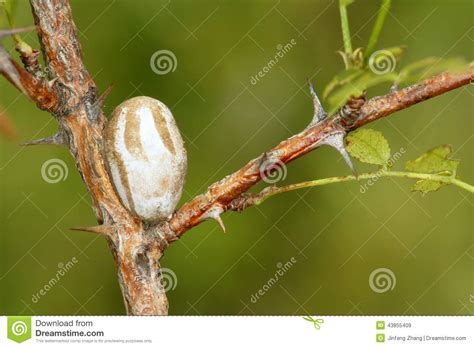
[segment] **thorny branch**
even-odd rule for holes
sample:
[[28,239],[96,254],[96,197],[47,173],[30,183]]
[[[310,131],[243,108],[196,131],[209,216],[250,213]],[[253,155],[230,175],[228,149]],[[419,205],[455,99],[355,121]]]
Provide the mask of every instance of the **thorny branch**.
[[[103,130],[107,120],[102,111],[103,97],[99,97],[96,85],[85,67],[68,0],[30,0],[45,65],[44,73],[38,63],[38,50],[26,51],[18,49],[23,65],[18,64],[0,44],[0,73],[40,108],[49,112],[58,122],[58,133],[52,137],[30,141],[26,144],[62,144],[68,148],[75,160],[77,168],[90,194],[99,226],[75,228],[86,231],[104,234],[107,239],[118,269],[118,277],[128,314],[137,315],[165,315],[168,311],[168,304],[162,281],[159,260],[168,245],[196,225],[209,218],[215,219],[223,226],[220,214],[229,210],[239,211],[251,205],[247,191],[262,179],[262,169],[272,171],[275,164],[285,164],[325,144],[335,147],[343,156],[347,163],[351,164],[343,143],[344,136],[352,130],[420,102],[468,84],[474,80],[474,64],[468,70],[459,74],[444,73],[413,86],[372,99],[354,98],[332,117],[328,117],[311,87],[315,115],[307,128],[251,161],[234,173],[211,185],[205,193],[196,197],[184,205],[167,220],[153,226],[147,226],[123,207],[114,189],[105,165],[102,149]],[[20,30],[0,31],[0,40],[5,36],[15,34]]]
[[[369,123],[425,100],[429,99],[474,81],[474,64],[470,63],[469,70],[461,74],[444,73],[407,88],[365,101],[360,102],[360,100],[351,101],[332,117],[321,119],[319,110],[315,109],[315,117],[308,128],[290,138],[283,141],[272,149],[254,159],[237,171],[209,187],[206,193],[200,195],[184,205],[175,213],[170,221],[170,225],[173,232],[178,237],[207,218],[213,218],[223,212],[230,210],[240,211],[246,207],[246,197],[245,193],[262,179],[262,167],[270,158],[273,163],[286,164],[324,144],[333,146],[342,151],[342,139],[345,134]],[[321,104],[315,103],[316,108]]]

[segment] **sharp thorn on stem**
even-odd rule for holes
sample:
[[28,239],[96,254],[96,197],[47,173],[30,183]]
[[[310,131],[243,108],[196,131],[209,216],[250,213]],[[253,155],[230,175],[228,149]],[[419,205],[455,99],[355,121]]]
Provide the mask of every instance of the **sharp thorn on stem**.
[[109,225],[98,225],[98,226],[78,227],[71,227],[70,230],[77,231],[82,231],[94,233],[107,235],[111,235],[113,231],[113,227]]
[[64,140],[61,134],[58,133],[52,136],[33,140],[25,142],[21,144],[22,146],[39,145],[60,145],[64,144]]
[[344,139],[345,133],[341,131],[342,132],[333,133],[323,139],[320,145],[327,145],[332,147],[336,149],[341,155],[355,177],[359,177],[358,176],[357,172],[351,160],[350,156],[345,147],[344,143]]
[[47,82],[48,86],[49,89],[51,90],[55,83],[58,81],[58,77],[54,78],[51,80]]
[[219,225],[225,234],[226,230],[226,229],[222,219],[219,214],[218,216],[217,214],[217,216],[213,218]]
[[113,84],[110,84],[107,88],[102,95],[99,96],[92,106],[93,113],[95,118],[99,118],[98,117],[105,103],[105,101],[109,95],[113,87]]
[[213,208],[206,213],[203,217],[202,220],[211,219],[215,220],[219,225],[225,234],[226,230],[226,229],[221,217],[220,218],[221,213],[222,215],[223,209],[219,207],[215,208]]
[[100,95],[96,102],[95,101],[94,106],[98,108],[102,108],[104,105],[105,101],[109,95],[113,87],[113,84],[110,84],[103,93],[104,94]]
[[313,103],[314,109],[314,115],[310,125],[314,125],[322,121],[326,118],[327,115],[321,104],[319,99],[310,80],[308,78],[308,84]]

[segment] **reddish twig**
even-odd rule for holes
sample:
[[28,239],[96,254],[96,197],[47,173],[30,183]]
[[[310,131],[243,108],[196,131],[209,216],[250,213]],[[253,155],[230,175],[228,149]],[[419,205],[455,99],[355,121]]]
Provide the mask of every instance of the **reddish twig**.
[[461,74],[443,73],[420,83],[386,95],[370,99],[360,106],[357,114],[353,114],[348,117],[340,112],[333,117],[311,126],[292,137],[283,141],[274,148],[254,159],[239,170],[210,186],[206,192],[196,197],[181,207],[174,215],[170,221],[170,226],[174,234],[171,239],[178,238],[188,230],[205,220],[228,210],[242,210],[251,203],[243,194],[262,179],[262,173],[261,166],[266,158],[271,158],[276,163],[286,164],[318,147],[328,135],[338,132],[348,132],[400,110],[407,108],[415,104],[468,84],[474,80],[474,64],[470,64],[469,70]]
[[29,144],[63,144],[69,149],[92,199],[94,211],[100,226],[78,227],[74,229],[105,235],[107,239],[118,269],[118,277],[128,313],[136,315],[167,314],[168,306],[160,269],[159,260],[168,243],[179,238],[182,234],[206,219],[212,218],[221,223],[220,213],[230,210],[242,210],[253,203],[246,192],[261,180],[263,176],[275,169],[274,164],[284,165],[324,144],[331,145],[340,151],[349,164],[350,160],[343,146],[343,136],[356,128],[422,101],[469,83],[473,78],[473,67],[461,74],[445,73],[406,89],[366,101],[361,98],[352,100],[333,117],[327,118],[315,93],[312,93],[315,114],[309,126],[304,130],[251,161],[239,170],[210,186],[207,192],[194,198],[183,206],[168,220],[152,226],[145,224],[123,207],[110,179],[102,152],[103,131],[106,119],[102,111],[103,97],[99,97],[96,86],[84,64],[71,9],[67,0],[30,0],[42,51],[46,61],[47,77],[38,71],[37,61],[38,55],[33,51],[28,59],[24,60],[25,68],[16,63],[0,45],[0,73],[38,105],[42,109],[47,110],[57,119],[59,128],[57,134],[48,138],[30,141]]

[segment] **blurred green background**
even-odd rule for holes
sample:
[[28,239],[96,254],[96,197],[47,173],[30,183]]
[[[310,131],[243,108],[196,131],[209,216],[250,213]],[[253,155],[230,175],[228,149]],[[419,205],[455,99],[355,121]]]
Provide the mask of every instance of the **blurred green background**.
[[[170,314],[463,314],[474,313],[472,214],[472,196],[456,187],[444,187],[437,193],[425,195],[410,192],[411,181],[383,178],[363,194],[358,183],[338,184],[283,194],[240,214],[230,212],[223,217],[228,233],[222,233],[214,222],[205,222],[170,247],[161,261],[173,283],[169,293]],[[312,103],[305,82],[309,76],[319,92],[344,65],[336,52],[342,48],[337,1],[179,1],[71,0],[86,63],[101,91],[115,83],[105,108],[107,115],[122,101],[133,96],[148,95],[165,102],[171,108],[188,146],[189,170],[182,202],[205,190],[208,185],[234,171],[254,157],[305,127],[312,116]],[[55,133],[55,121],[46,113],[38,110],[1,78],[0,106],[11,118],[20,136],[16,142],[0,138],[0,314],[125,314],[113,260],[104,239],[91,234],[69,231],[69,227],[95,225],[89,199],[69,154],[64,148],[48,146],[22,148],[19,142]],[[459,176],[473,184],[472,145],[473,88],[465,87],[403,111],[368,126],[384,132],[394,152],[406,149],[395,168],[433,147],[446,143],[453,144],[455,159],[460,159]],[[401,65],[429,56],[460,56],[473,59],[473,1],[402,1],[394,1],[378,47],[407,45]],[[289,165],[285,184],[350,173],[333,149],[323,148]],[[380,1],[357,1],[348,8],[355,48],[366,44]],[[177,58],[176,71],[158,76],[150,67],[150,57],[158,50],[171,50]],[[68,172],[60,182],[51,185],[40,175],[43,164],[52,158],[65,161]],[[384,293],[373,292],[369,284],[370,274],[381,267],[393,271],[392,288]],[[277,52],[277,46],[295,40],[295,45],[255,86],[250,81]],[[278,266],[294,257],[295,264],[256,301],[251,298],[277,273]],[[72,259],[79,261],[38,299],[32,298]],[[18,1],[17,26],[32,25],[28,1]],[[388,92],[389,85],[370,91],[371,96]],[[27,42],[38,47],[33,33],[25,36]],[[355,163],[360,172],[371,168]],[[12,49],[11,39],[4,39],[5,46]],[[1,17],[1,27],[6,27],[5,18]]]

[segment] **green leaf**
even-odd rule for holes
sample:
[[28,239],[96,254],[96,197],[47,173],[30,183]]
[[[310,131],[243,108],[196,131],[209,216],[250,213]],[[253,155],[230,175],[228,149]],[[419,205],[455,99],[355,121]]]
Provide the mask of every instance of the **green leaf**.
[[405,166],[405,169],[412,172],[422,173],[433,174],[448,172],[452,175],[454,175],[456,171],[459,164],[459,160],[452,160],[448,158],[452,151],[452,147],[449,145],[444,145],[437,147],[430,150],[426,153],[414,160],[408,161]]
[[[452,153],[452,149],[450,145],[443,145],[430,150],[416,159],[411,161],[408,161],[405,166],[406,170],[413,172],[444,175],[455,175],[459,162],[458,160],[453,160],[449,159],[449,155]],[[448,185],[448,183],[430,180],[419,180],[413,185],[412,190],[415,191],[419,191],[425,193],[437,190],[443,186]]]
[[385,19],[388,12],[391,4],[391,0],[382,0],[382,3],[370,37],[369,40],[366,51],[366,55],[367,59],[372,54],[374,50],[384,24]]
[[367,89],[376,85],[386,82],[394,82],[397,77],[397,73],[389,73],[378,75],[370,71],[365,71],[359,76],[353,80],[343,85],[334,92],[327,98],[329,114],[334,112],[343,105],[344,105],[351,96],[360,96]]
[[364,71],[360,69],[347,69],[349,70],[344,70],[335,75],[331,81],[328,84],[324,90],[323,95],[323,99],[326,99],[330,93],[332,93],[336,88],[348,83],[349,83],[361,75]]
[[391,53],[394,55],[396,60],[399,61],[403,52],[403,51],[406,47],[405,45],[401,45],[399,46],[394,46],[382,49],[382,50],[387,51]]
[[[346,103],[351,96],[359,96],[368,88],[384,83],[389,82],[394,83],[400,74],[393,72],[405,46],[396,46],[383,49],[374,53],[374,59],[365,69],[353,68],[349,69],[345,72],[341,72],[336,75],[327,86],[323,94],[324,99],[328,100],[328,111],[330,114],[334,112],[340,107]],[[348,59],[353,66],[356,60],[352,54]]]
[[448,183],[430,180],[420,180],[415,182],[415,183],[412,187],[412,191],[418,191],[424,193],[426,193],[436,191],[443,186],[448,185]]
[[347,150],[352,156],[365,163],[380,165],[385,165],[388,161],[390,157],[390,148],[387,141],[381,132],[371,129],[361,129],[346,136],[346,146]]
[[411,84],[445,71],[455,72],[460,71],[466,68],[467,62],[463,59],[458,57],[456,58],[450,58],[444,59],[436,57],[429,57],[410,64],[403,68],[400,72],[396,82],[398,84]]

